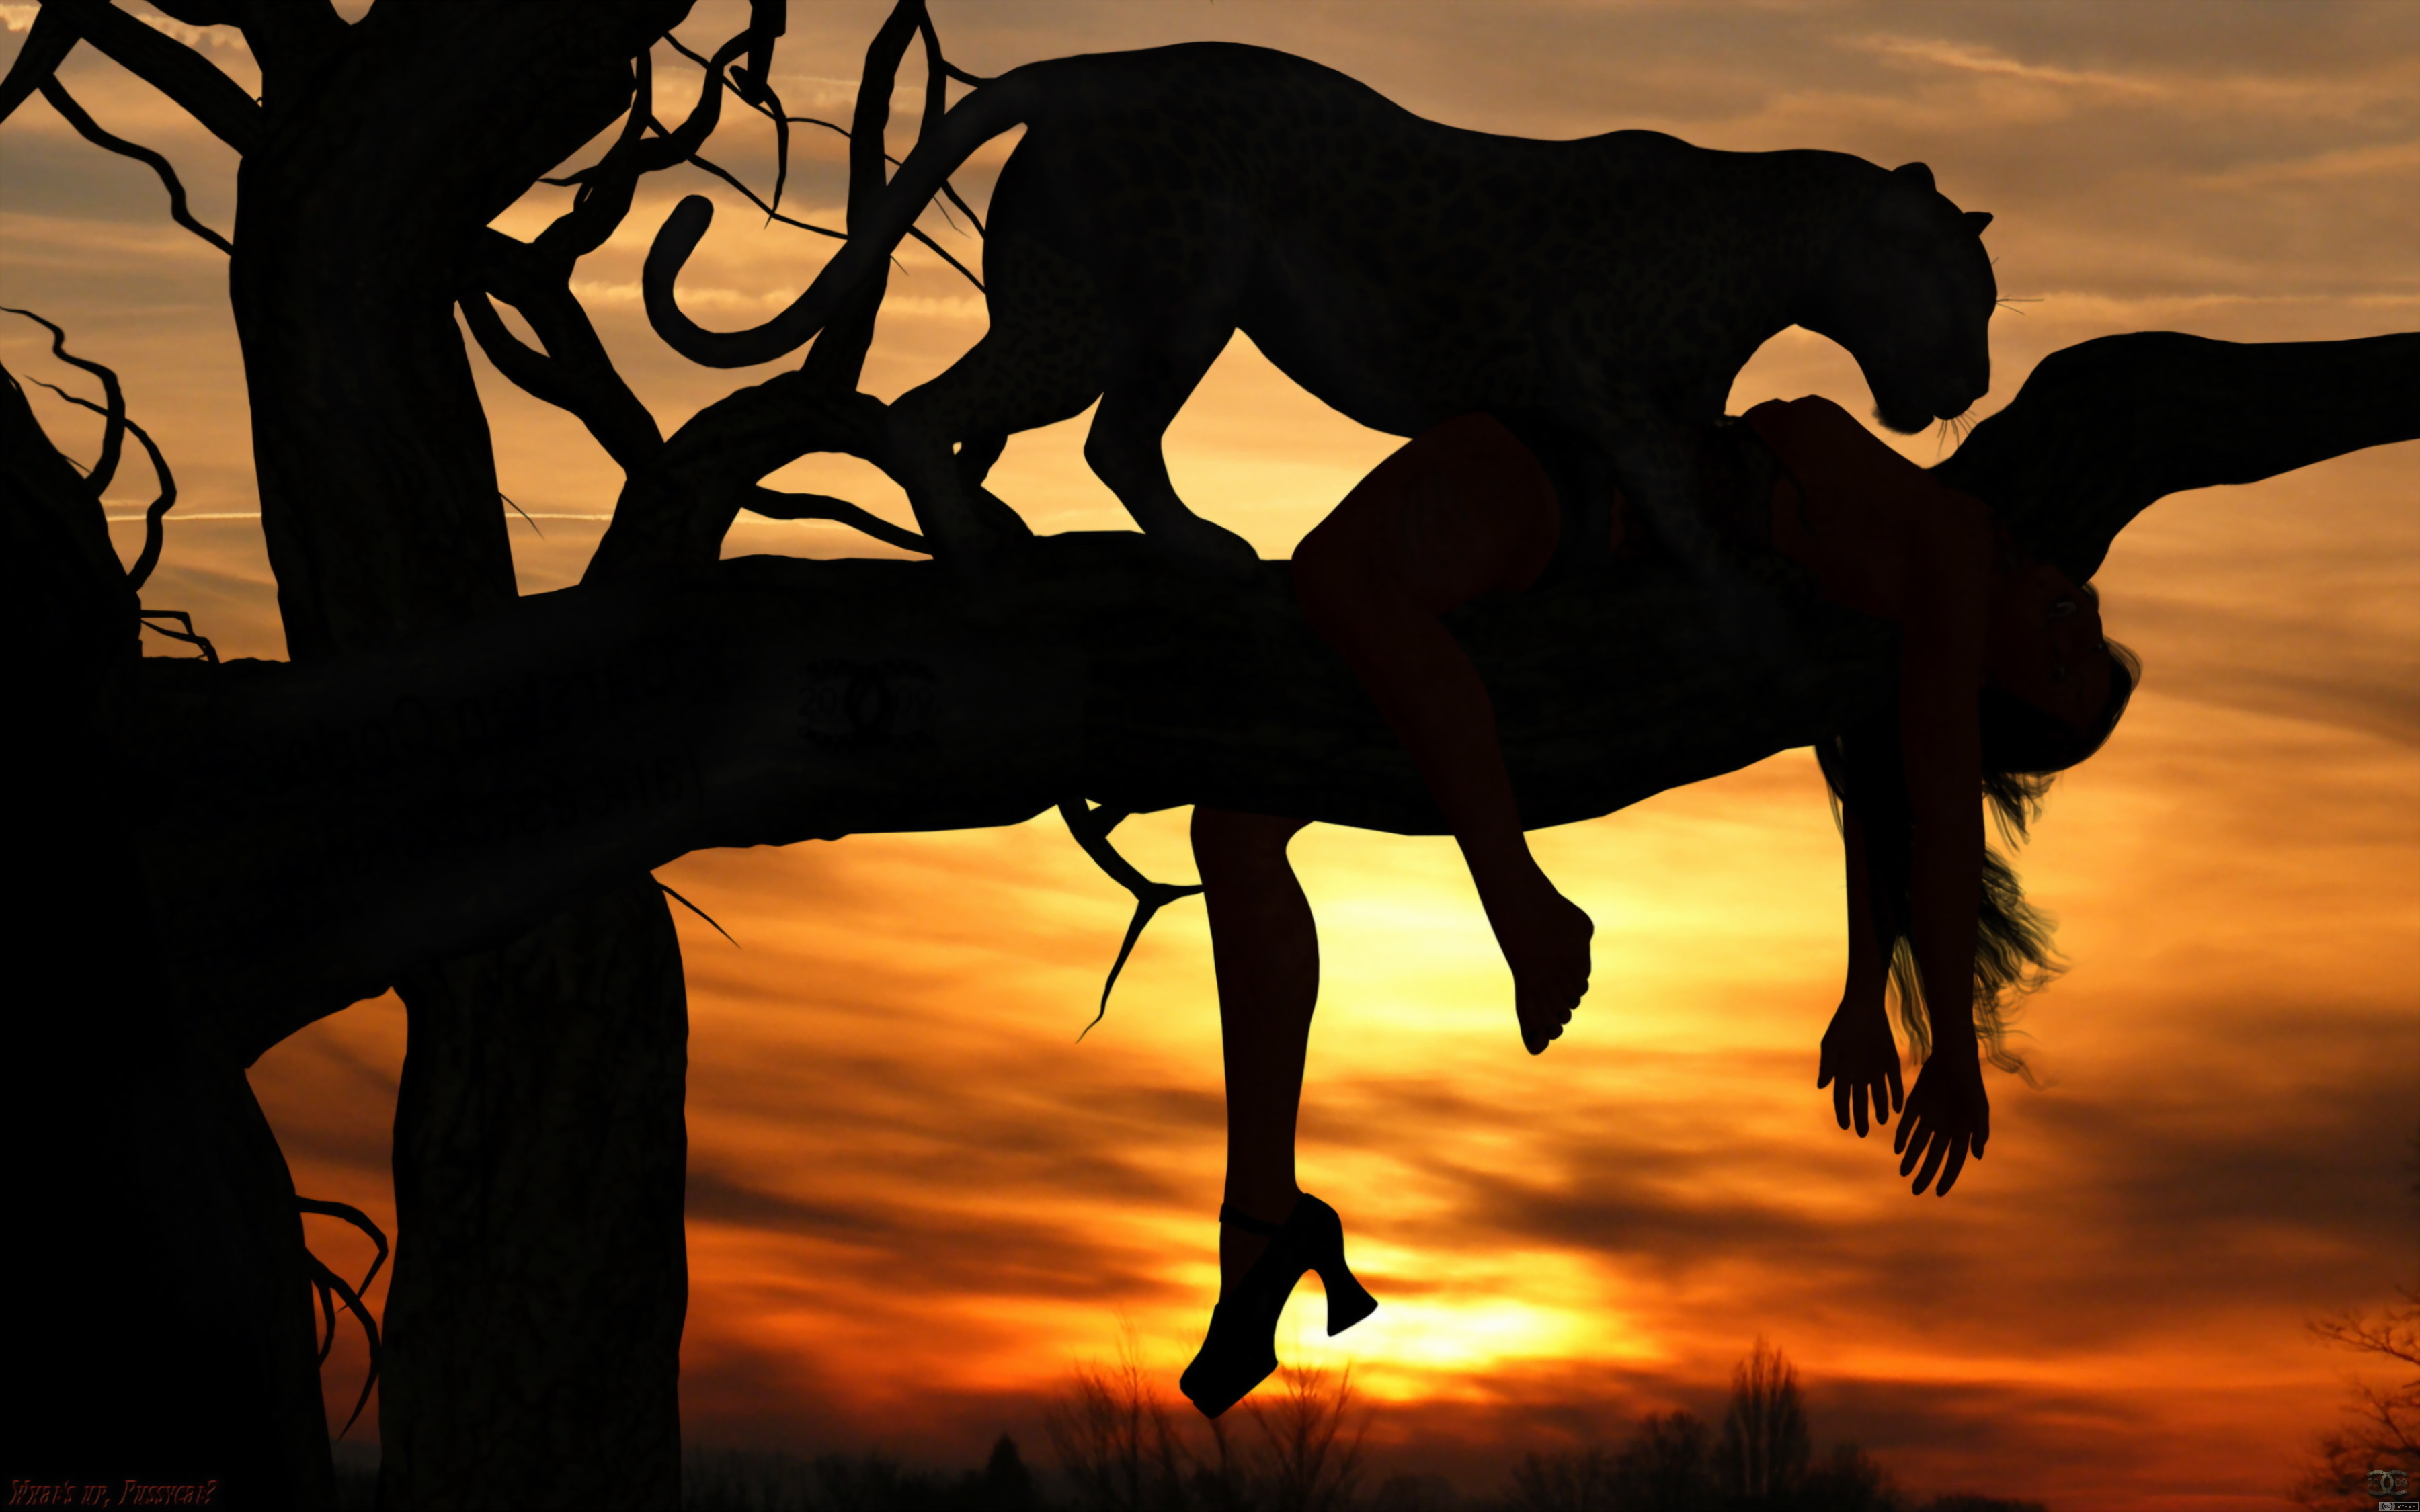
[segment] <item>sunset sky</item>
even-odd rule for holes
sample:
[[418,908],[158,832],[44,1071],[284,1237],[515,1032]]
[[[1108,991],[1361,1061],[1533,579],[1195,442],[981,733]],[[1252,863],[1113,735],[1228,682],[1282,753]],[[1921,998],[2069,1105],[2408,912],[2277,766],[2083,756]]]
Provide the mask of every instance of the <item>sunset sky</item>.
[[[1994,1074],[1991,1151],[1946,1201],[1910,1196],[1886,1143],[1837,1131],[1814,1068],[1844,961],[1838,843],[1807,751],[1533,839],[1547,871],[1598,922],[1595,985],[1570,1034],[1538,1060],[1520,1051],[1507,975],[1451,843],[1314,827],[1294,848],[1321,921],[1325,977],[1304,1112],[1302,1182],[1339,1207],[1379,1314],[1330,1342],[1307,1285],[1279,1338],[1282,1358],[1350,1367],[1371,1403],[1374,1462],[1491,1492],[1517,1455],[1618,1440],[1638,1414],[1683,1407],[1717,1418],[1730,1366],[1761,1333],[1802,1369],[1818,1443],[1857,1441],[1919,1490],[1967,1489],[2081,1508],[2273,1507],[2357,1363],[2312,1341],[2306,1319],[2385,1300],[2420,1258],[2408,1162],[2420,1116],[2420,443],[2164,501],[2121,536],[2099,579],[2110,630],[2146,663],[2144,690],[2106,752],[2062,780],[2020,868],[2073,966],[2024,1016],[2043,1089]],[[1171,906],[1137,949],[1105,1022],[1078,1043],[1130,905],[1047,815],[1014,828],[694,854],[659,872],[739,941],[681,913],[691,1009],[685,1433],[698,1444],[864,1449],[963,1466],[1006,1427],[1041,1459],[1040,1411],[1076,1362],[1113,1358],[1125,1328],[1171,1397],[1212,1302],[1221,1147],[1217,1013],[1200,903]],[[2046,353],[2105,333],[2161,328],[2256,342],[2420,330],[2420,5],[2171,3],[1757,5],[1287,0],[933,0],[949,57],[984,75],[1040,57],[1210,39],[1257,42],[1329,63],[1435,120],[1544,138],[1647,127],[1724,149],[1821,147],[1931,166],[1944,193],[1986,211],[2002,291],[1989,415]],[[172,224],[149,171],[85,146],[38,99],[0,127],[0,303],[38,309],[118,373],[184,489],[147,604],[188,609],[225,655],[282,656],[221,255]],[[1280,557],[1395,442],[1325,410],[1237,338],[1169,436],[1174,481],[1195,508]],[[700,173],[659,174],[576,285],[623,370],[669,431],[707,400],[774,372],[692,369],[654,340],[637,302],[640,258],[675,197],[711,191],[723,209],[681,285],[690,314],[725,330],[760,321],[800,288],[833,243],[752,216]],[[388,1136],[406,1021],[392,996],[356,1006],[278,1045],[251,1073],[303,1193],[359,1204],[393,1232]],[[480,366],[526,593],[569,584],[603,530],[620,473],[577,425]],[[981,295],[913,246],[892,285],[865,384],[886,399],[939,371],[985,329]],[[234,225],[234,156],[149,89],[84,48],[62,76],[105,127],[169,153],[209,224]],[[1015,438],[990,485],[1040,530],[1123,528],[1124,513],[1081,462],[1082,420]],[[800,0],[773,78],[793,112],[845,118],[880,0]],[[1749,364],[1730,407],[1811,392],[1871,408],[1846,352],[1792,329]],[[840,224],[839,138],[799,131],[785,211]],[[744,518],[728,553],[889,554],[835,528]],[[1151,876],[1191,878],[1183,810],[1133,820],[1119,840]],[[907,519],[896,487],[842,458],[775,475]],[[32,324],[0,316],[0,363],[90,393]],[[708,151],[759,187],[772,180],[770,133],[737,111]],[[159,21],[248,85],[257,80],[240,37]],[[335,1423],[349,1410],[365,1358],[348,1335],[325,1375]],[[52,435],[88,461],[98,427],[33,389]],[[659,48],[659,113],[685,109],[697,71]],[[679,35],[709,52],[745,8],[702,4]],[[367,1245],[315,1218],[318,1253],[358,1275]],[[1011,144],[1001,141],[958,178],[979,207]],[[528,235],[563,202],[542,189],[498,224]],[[149,479],[130,461],[107,507],[139,517]],[[36,8],[0,3],[2,65]],[[1931,433],[1893,442],[1929,464],[1944,443]],[[911,86],[892,146],[912,140]]]

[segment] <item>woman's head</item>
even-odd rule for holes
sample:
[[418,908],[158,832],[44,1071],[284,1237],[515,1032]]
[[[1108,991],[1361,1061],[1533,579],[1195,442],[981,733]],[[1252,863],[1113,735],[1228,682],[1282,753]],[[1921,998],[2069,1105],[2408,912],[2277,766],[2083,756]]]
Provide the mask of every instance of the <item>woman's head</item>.
[[1987,685],[2062,723],[2090,742],[2083,753],[2055,766],[2026,769],[2055,770],[2088,753],[2115,722],[2133,682],[2133,666],[2111,654],[2102,625],[2098,598],[2090,587],[2075,584],[2055,567],[2044,563],[2018,563],[2008,565],[1994,579],[1989,607],[1984,669]]
[[2095,753],[2116,728],[2140,679],[2140,661],[2126,647],[2102,639],[2095,642],[2086,674],[2075,679],[2089,696],[2088,716],[2072,717],[2068,705],[2049,707],[2019,695],[1998,682],[1988,684],[1978,695],[1982,760],[1985,772],[2045,776],[2067,769]]
[[2007,575],[1994,595],[1986,683],[1978,696],[1982,788],[1999,827],[2011,844],[2022,842],[2055,776],[2090,757],[2105,743],[2121,717],[2140,677],[2140,661],[2129,649],[2104,638],[2097,596],[2089,586],[2073,584],[2055,568],[2037,563]]

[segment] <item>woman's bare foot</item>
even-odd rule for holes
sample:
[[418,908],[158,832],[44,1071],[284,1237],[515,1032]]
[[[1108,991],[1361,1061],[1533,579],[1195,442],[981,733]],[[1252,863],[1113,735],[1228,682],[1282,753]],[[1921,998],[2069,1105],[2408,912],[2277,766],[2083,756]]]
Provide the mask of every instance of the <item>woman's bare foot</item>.
[[1541,872],[1528,885],[1482,891],[1482,902],[1514,979],[1516,1016],[1525,1047],[1533,1055],[1541,1054],[1563,1030],[1587,990],[1591,965],[1592,919],[1560,894]]

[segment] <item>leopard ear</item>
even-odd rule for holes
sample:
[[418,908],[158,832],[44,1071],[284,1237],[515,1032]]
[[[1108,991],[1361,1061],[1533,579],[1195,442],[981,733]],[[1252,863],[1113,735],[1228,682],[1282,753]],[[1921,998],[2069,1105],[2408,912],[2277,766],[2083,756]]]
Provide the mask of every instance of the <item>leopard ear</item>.
[[1935,187],[1933,176],[1928,165],[1920,162],[1905,163],[1892,171],[1895,177],[1909,180],[1922,190],[1932,191]]
[[1963,220],[1968,228],[1979,237],[1992,222],[1993,218],[1990,212],[1969,211],[1963,213]]

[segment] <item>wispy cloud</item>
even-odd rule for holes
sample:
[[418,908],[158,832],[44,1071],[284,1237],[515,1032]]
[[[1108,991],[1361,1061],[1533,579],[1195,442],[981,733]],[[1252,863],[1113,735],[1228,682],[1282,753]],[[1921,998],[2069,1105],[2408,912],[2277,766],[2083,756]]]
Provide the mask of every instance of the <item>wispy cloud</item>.
[[1921,38],[1883,34],[1855,39],[1852,44],[1909,67],[2017,80],[2074,89],[2084,89],[2155,98],[2167,92],[2163,84],[2130,75],[2025,63],[1987,47],[1938,38]]

